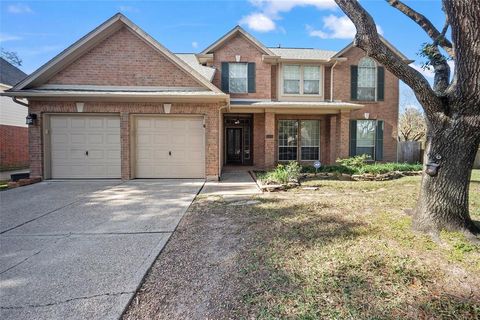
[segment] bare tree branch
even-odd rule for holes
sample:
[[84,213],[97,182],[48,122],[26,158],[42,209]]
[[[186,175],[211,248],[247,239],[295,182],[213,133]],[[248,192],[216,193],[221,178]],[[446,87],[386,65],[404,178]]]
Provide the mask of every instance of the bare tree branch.
[[374,20],[356,0],[335,0],[338,5],[354,24],[357,30],[357,33],[354,41],[354,45],[360,48],[384,66],[398,78],[405,82],[415,93],[417,98],[421,103],[427,114],[431,114],[443,111],[443,104],[441,100],[435,93],[430,86],[427,80],[416,70],[412,68],[387,46],[379,37]]
[[430,37],[434,42],[439,44],[448,54],[450,57],[454,57],[455,54],[452,43],[447,39],[445,37],[445,32],[440,33],[436,27],[423,15],[419,13],[410,7],[398,0],[386,0],[390,5],[403,13],[418,24]]

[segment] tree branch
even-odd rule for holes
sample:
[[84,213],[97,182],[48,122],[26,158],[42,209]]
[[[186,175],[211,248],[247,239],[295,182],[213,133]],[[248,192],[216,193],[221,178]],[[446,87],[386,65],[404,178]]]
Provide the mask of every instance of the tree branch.
[[384,66],[398,78],[405,82],[414,92],[425,111],[427,115],[443,111],[443,103],[436,95],[425,78],[416,70],[412,68],[387,46],[380,38],[377,32],[375,23],[373,19],[360,4],[357,0],[335,0],[338,5],[354,24],[357,30],[357,33],[354,40],[354,45],[360,48]]
[[440,33],[436,27],[423,15],[419,13],[410,7],[398,0],[386,0],[390,5],[398,10],[407,16],[418,24],[430,37],[434,42],[439,44],[448,54],[452,59],[455,55],[452,43],[447,39],[445,37],[445,32]]

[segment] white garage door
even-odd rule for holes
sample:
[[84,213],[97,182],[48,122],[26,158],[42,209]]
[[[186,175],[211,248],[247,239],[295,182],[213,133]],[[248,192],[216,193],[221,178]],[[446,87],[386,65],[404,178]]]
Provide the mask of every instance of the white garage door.
[[157,117],[148,117],[138,116],[136,120],[136,178],[205,178],[205,131],[203,125],[203,117],[175,117],[171,116]]
[[62,116],[50,116],[51,146],[51,176],[53,179],[74,178],[121,178],[121,159],[120,154],[121,150],[120,137],[120,120],[118,116]]

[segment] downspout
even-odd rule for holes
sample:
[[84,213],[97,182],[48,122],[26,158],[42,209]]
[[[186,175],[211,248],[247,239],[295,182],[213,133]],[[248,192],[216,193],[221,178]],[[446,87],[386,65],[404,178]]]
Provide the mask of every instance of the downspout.
[[334,69],[338,62],[338,60],[335,60],[335,62],[332,66],[331,69],[330,82],[330,102],[332,102],[334,101],[333,96],[334,91],[333,88],[333,73]]

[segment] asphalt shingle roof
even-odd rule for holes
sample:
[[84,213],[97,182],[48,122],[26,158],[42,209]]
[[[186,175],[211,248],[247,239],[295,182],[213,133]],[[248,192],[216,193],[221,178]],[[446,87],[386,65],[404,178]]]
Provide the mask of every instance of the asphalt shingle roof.
[[23,71],[14,66],[4,59],[0,57],[0,83],[8,85],[13,86],[22,80],[28,75],[23,72]]
[[309,48],[269,48],[273,53],[279,56],[283,59],[290,59],[295,60],[299,59],[314,60],[328,60],[336,54],[336,51],[325,50]]
[[204,66],[199,63],[194,53],[179,53],[178,54],[174,54],[182,60],[199,73],[210,82],[213,80],[214,72],[215,74],[215,69],[213,68]]

